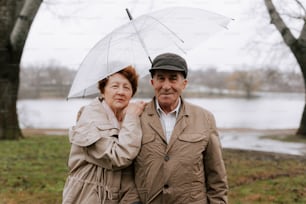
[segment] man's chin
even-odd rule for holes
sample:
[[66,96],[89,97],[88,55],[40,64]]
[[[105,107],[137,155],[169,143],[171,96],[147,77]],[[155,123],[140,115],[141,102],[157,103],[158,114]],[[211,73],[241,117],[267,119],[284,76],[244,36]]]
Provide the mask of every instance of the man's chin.
[[160,105],[163,106],[167,106],[171,105],[171,101],[166,99],[160,99],[159,102]]

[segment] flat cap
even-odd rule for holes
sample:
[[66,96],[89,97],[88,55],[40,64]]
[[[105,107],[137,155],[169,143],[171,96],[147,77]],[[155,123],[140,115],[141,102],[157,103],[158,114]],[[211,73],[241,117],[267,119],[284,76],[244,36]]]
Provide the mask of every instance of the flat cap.
[[151,69],[149,70],[151,73],[152,75],[152,71],[157,70],[169,70],[183,72],[184,78],[186,78],[187,77],[188,69],[185,59],[178,55],[173,53],[164,53],[159,55],[153,60]]

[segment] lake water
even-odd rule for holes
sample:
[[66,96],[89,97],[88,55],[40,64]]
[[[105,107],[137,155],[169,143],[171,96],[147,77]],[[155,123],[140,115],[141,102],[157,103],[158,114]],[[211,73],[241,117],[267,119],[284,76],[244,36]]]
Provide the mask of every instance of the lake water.
[[[293,94],[288,93],[284,94],[264,94],[259,98],[250,100],[233,98],[214,98],[210,99],[200,98],[185,99],[211,111],[215,116],[218,128],[242,128],[265,129],[277,129],[298,128],[302,114],[304,103],[304,94]],[[92,99],[72,99],[68,101],[64,99],[49,100],[20,100],[17,105],[19,117],[20,125],[23,128],[29,127],[34,128],[68,128],[74,124],[77,112],[80,107],[89,103]],[[148,101],[151,99],[146,99],[144,100]]]
[[[250,100],[229,98],[217,99],[207,99],[203,98],[185,99],[211,111],[215,116],[218,128],[220,128],[220,135],[222,146],[226,148],[244,149],[262,151],[301,155],[305,155],[306,144],[292,143],[277,141],[269,139],[264,139],[260,137],[263,133],[261,131],[268,129],[294,129],[298,128],[302,114],[304,103],[304,94],[262,94],[262,97]],[[20,124],[20,128],[34,128],[67,129],[75,124],[76,114],[80,107],[88,103],[93,99],[76,99],[68,100],[20,100],[17,105]],[[248,128],[257,130],[248,131],[225,130],[228,128]],[[148,101],[151,99],[144,99]]]

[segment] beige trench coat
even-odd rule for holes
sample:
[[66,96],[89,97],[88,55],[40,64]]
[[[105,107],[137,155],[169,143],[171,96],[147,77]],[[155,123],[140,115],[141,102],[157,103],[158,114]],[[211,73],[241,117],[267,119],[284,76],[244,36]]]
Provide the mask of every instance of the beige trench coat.
[[158,115],[155,109],[154,99],[146,108],[141,117],[141,122],[143,134],[141,151],[136,158],[134,166],[135,170],[135,181],[139,195],[143,204],[203,204],[207,203],[216,204],[222,204],[227,203],[227,196],[228,188],[226,171],[222,156],[222,151],[213,115],[206,110],[188,103],[182,100],[182,104],[178,116],[169,144],[167,144],[165,135]]
[[88,203],[98,204],[96,203],[115,204],[120,203],[124,204],[137,202],[139,199],[135,186],[133,176],[133,171],[130,165],[139,151],[141,142],[141,132],[139,116],[126,115],[121,125],[121,130],[115,127],[105,109],[97,97],[92,103],[84,107],[81,115],[76,125],[69,131],[69,137],[71,144],[71,149],[68,163],[69,173],[63,192],[63,203],[67,204]]

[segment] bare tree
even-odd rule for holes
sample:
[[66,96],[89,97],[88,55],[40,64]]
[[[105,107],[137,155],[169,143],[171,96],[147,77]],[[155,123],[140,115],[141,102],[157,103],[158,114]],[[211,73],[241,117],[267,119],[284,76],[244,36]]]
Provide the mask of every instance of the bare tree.
[[36,14],[42,0],[7,0],[5,1],[0,1],[0,52],[0,104],[0,139],[17,139],[23,136],[19,126],[16,106],[19,83],[19,75],[20,67],[19,67],[22,51],[33,19]]
[[[294,56],[299,66],[303,76],[304,80],[304,85],[306,88],[306,10],[302,3],[298,0],[292,0],[293,4],[294,3],[300,8],[301,14],[294,14],[294,15],[287,13],[280,13],[276,7],[272,0],[264,0],[265,5],[267,9],[272,23],[276,28],[281,35],[284,42],[288,47]],[[292,32],[292,29],[288,26],[284,20],[284,17],[295,18],[300,19],[303,23],[302,28],[300,32],[298,37],[295,37]],[[302,135],[306,137],[306,103],[305,103],[301,121],[298,129],[296,134]]]
[[259,70],[248,70],[250,71],[242,70],[237,70],[232,73],[228,79],[228,82],[232,89],[239,90],[243,91],[245,93],[245,97],[248,99],[252,98],[254,96],[254,92],[259,90],[259,88],[261,84],[260,77],[258,77],[260,73]]
[[66,98],[70,87],[75,75],[76,71],[65,66],[60,64],[57,60],[50,60],[47,64],[43,63],[36,63],[31,65],[27,65],[27,66],[20,70],[20,76],[21,76],[19,89],[18,96],[19,99],[48,97],[55,98]]

